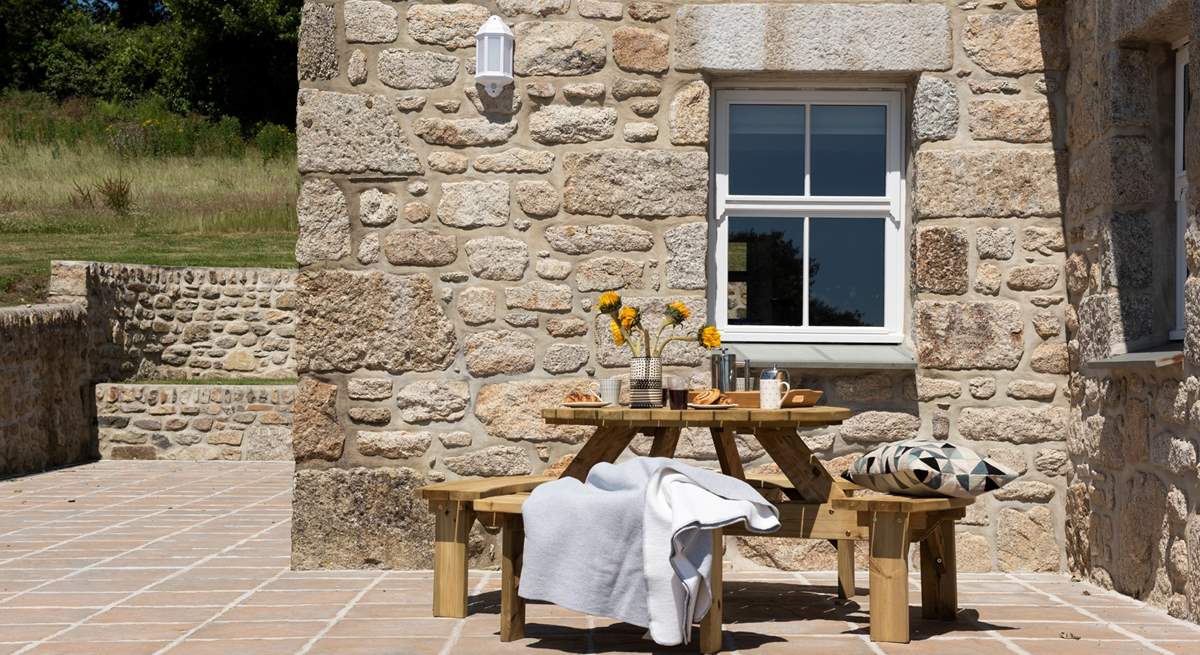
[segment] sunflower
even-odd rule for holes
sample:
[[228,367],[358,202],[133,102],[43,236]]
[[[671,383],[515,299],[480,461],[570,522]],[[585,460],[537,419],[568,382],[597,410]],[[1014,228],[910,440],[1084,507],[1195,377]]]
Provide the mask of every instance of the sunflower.
[[671,324],[678,325],[682,323],[688,319],[690,315],[690,310],[681,300],[668,304],[665,313],[668,320]]
[[720,333],[715,326],[708,325],[700,328],[697,334],[697,340],[699,344],[707,348],[718,348],[721,344],[721,337]]
[[612,335],[615,345],[619,347],[623,346],[625,343],[625,337],[619,325],[616,320],[612,320],[609,325],[610,331]]
[[621,309],[622,305],[621,296],[614,291],[607,291],[600,296],[598,302],[598,313],[607,314],[613,313]]
[[619,310],[618,316],[621,326],[625,331],[629,331],[636,326],[640,326],[640,321],[641,317],[638,308],[626,306]]

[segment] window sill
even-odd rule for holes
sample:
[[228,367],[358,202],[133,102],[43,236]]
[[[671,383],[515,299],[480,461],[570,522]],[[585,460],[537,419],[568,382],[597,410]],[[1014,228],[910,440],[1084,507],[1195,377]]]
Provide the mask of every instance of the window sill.
[[1184,357],[1183,352],[1183,343],[1176,341],[1172,341],[1151,348],[1113,356],[1087,363],[1086,368],[1093,370],[1133,369],[1155,369],[1182,365]]
[[741,360],[749,360],[752,366],[772,364],[787,368],[835,369],[860,370],[915,370],[917,366],[913,353],[903,346],[886,344],[810,344],[788,343],[726,343],[727,349]]

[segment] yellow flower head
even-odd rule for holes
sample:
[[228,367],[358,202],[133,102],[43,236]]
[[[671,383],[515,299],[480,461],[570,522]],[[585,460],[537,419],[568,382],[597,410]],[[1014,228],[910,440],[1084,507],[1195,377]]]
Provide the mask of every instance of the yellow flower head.
[[616,320],[612,320],[609,325],[610,331],[613,337],[614,343],[619,347],[625,345],[625,338]]
[[618,314],[618,318],[623,328],[628,331],[634,327],[640,325],[640,313],[638,309],[626,306],[621,308]]
[[614,291],[606,291],[599,297],[598,306],[599,313],[606,314],[613,313],[619,310],[622,306],[622,301],[620,296]]
[[707,348],[718,348],[721,344],[721,334],[715,326],[708,325],[700,328],[697,334],[697,340],[699,344]]
[[690,314],[689,308],[682,301],[677,301],[667,305],[666,311],[666,315],[670,322],[675,325],[679,325],[689,318]]

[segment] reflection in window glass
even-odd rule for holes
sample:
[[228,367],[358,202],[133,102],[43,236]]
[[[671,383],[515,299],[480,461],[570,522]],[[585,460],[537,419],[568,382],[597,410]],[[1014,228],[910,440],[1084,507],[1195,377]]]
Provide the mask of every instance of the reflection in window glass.
[[800,218],[784,218],[730,217],[728,229],[728,315],[730,324],[751,325],[783,325],[798,326],[803,324],[803,284],[804,220]]
[[812,218],[809,231],[810,241],[810,324],[814,326],[884,326],[884,218]]
[[731,105],[729,109],[729,193],[736,195],[783,195],[802,196],[805,192],[805,107],[801,105],[755,105]]
[[886,192],[886,106],[813,105],[811,109],[812,128],[811,159],[811,194],[819,196],[883,196]]

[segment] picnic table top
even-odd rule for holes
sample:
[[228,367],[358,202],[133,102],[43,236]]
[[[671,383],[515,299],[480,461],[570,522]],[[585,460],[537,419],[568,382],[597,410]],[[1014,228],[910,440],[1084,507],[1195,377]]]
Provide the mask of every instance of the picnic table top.
[[708,427],[742,429],[835,425],[851,417],[851,411],[845,408],[830,406],[803,407],[778,409],[737,408],[717,410],[693,409],[676,410],[670,409],[634,409],[622,407],[609,407],[592,409],[559,407],[542,409],[542,417],[548,424],[592,425],[610,427]]

